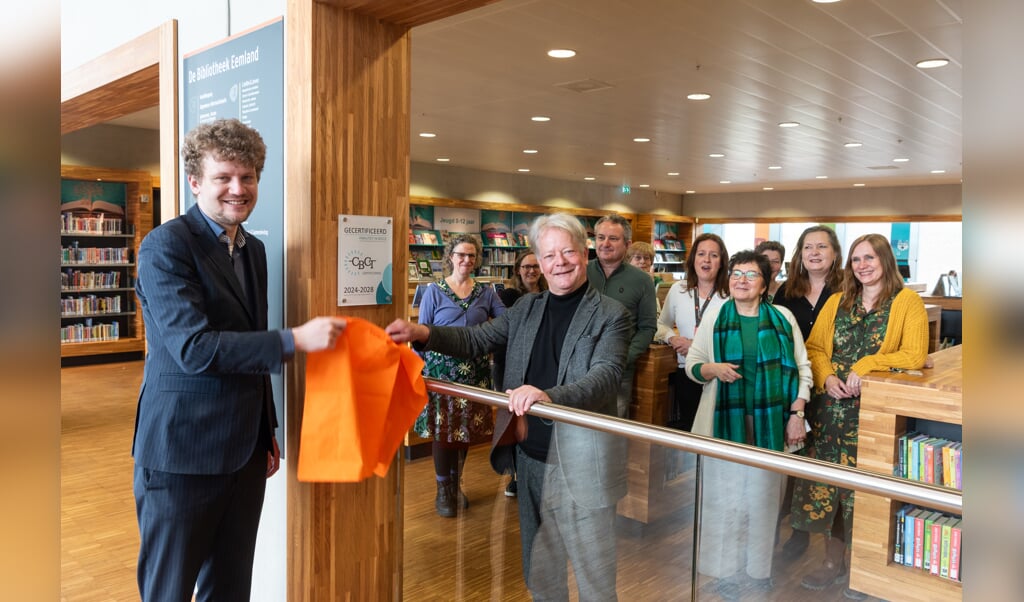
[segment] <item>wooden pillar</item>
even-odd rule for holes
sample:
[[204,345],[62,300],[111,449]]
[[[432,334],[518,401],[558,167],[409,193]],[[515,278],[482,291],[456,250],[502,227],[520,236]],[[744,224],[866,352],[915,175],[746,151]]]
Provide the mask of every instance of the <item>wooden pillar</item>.
[[[340,311],[337,305],[337,217],[340,213],[394,217],[393,266],[404,266],[408,253],[410,86],[410,27],[486,4],[488,0],[439,0],[427,3],[392,0],[288,0],[285,21],[285,109],[286,321],[295,326],[316,315],[344,314],[363,318],[382,326],[405,313],[407,282],[404,268],[395,271],[392,305],[353,307]],[[360,484],[311,484],[297,482],[294,469],[288,472],[288,599],[292,601],[369,600],[387,601],[401,599],[402,523],[401,479],[402,463],[398,458],[385,478],[372,478]],[[285,380],[286,400],[287,456],[291,467],[296,466],[304,396],[304,361],[300,356],[288,369]]]

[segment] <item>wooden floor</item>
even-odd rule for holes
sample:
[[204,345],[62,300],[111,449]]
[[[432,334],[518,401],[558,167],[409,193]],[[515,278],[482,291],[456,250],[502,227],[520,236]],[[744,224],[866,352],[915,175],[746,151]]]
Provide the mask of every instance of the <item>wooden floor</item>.
[[[142,372],[142,362],[62,368],[62,513],[62,600],[76,602],[136,600],[135,569],[138,540],[132,492],[132,464],[130,448],[135,416],[135,403]],[[404,599],[418,601],[514,601],[530,599],[522,581],[516,500],[502,494],[508,478],[494,474],[487,463],[485,447],[472,449],[465,468],[464,488],[472,505],[456,519],[445,519],[435,515],[433,465],[429,457],[410,462],[406,467],[405,508]],[[619,600],[690,600],[693,498],[683,494],[676,512],[654,524],[645,525],[620,517],[617,526]],[[811,592],[799,586],[800,577],[819,562],[822,543],[813,539],[811,551],[791,566],[776,562],[774,590],[745,592],[742,600],[844,601],[840,584],[821,592]],[[692,492],[692,462],[683,462],[678,490]],[[710,585],[701,581],[700,600],[720,600]]]

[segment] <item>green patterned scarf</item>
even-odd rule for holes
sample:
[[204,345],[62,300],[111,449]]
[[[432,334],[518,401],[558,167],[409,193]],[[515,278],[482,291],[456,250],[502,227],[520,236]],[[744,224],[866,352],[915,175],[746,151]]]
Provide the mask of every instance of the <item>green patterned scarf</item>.
[[[757,364],[753,405],[754,442],[758,447],[779,451],[783,450],[789,408],[799,392],[799,376],[794,356],[793,330],[787,319],[771,304],[761,303],[758,318],[757,343]],[[732,383],[719,381],[714,416],[714,437],[741,443],[746,442],[745,423],[746,404],[743,396],[744,384],[742,380]],[[739,315],[734,301],[730,298],[722,307],[714,326],[714,362],[743,363],[743,345]]]

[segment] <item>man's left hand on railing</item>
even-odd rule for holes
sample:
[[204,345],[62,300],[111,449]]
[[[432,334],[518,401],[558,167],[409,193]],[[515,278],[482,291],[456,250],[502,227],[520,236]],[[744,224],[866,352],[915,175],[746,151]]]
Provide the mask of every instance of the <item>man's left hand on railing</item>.
[[523,385],[514,389],[507,389],[506,393],[509,397],[509,411],[518,416],[524,415],[534,403],[543,402],[550,403],[551,399],[544,391],[536,387],[529,385]]

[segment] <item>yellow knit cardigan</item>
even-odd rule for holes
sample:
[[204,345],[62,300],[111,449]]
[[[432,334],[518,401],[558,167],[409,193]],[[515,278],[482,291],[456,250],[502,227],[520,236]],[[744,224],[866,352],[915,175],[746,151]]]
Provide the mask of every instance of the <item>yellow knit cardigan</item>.
[[[861,377],[874,370],[887,370],[891,368],[917,369],[923,366],[928,353],[928,318],[923,302],[917,293],[904,287],[895,297],[891,306],[885,336],[878,352],[861,358],[851,367]],[[823,392],[825,379],[834,373],[831,362],[836,314],[843,293],[835,293],[826,301],[805,344],[811,365],[815,391]]]

